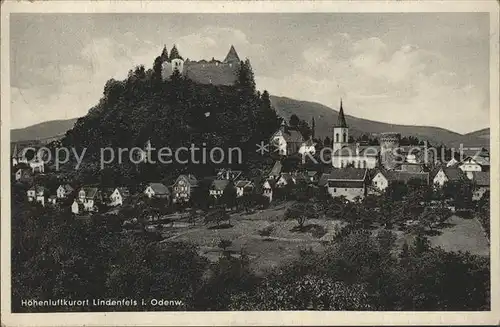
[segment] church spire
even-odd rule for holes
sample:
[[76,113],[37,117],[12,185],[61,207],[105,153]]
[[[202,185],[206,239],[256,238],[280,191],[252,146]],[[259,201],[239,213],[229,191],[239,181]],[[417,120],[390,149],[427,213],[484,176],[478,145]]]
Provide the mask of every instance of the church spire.
[[349,126],[347,126],[344,114],[342,102],[342,98],[340,101],[340,107],[337,124],[336,127],[341,127],[346,128]]

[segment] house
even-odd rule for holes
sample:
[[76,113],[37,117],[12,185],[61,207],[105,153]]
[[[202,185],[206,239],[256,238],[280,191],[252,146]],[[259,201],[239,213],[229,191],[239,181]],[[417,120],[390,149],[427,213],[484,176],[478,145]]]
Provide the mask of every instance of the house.
[[25,155],[24,156],[24,151],[18,147],[18,145],[14,143],[13,145],[11,142],[11,152],[12,166],[16,167],[15,166],[22,163],[24,164],[28,164],[28,161]]
[[275,186],[275,182],[274,180],[270,180],[268,179],[263,182],[259,190],[261,194],[269,199],[269,202],[272,202],[273,196],[273,190]]
[[459,169],[466,173],[467,177],[470,179],[474,178],[473,177],[473,173],[476,172],[481,171],[485,172],[490,170],[490,162],[489,157],[476,156],[474,157],[468,157],[463,160],[458,167],[459,167]]
[[30,160],[29,165],[32,170],[33,173],[37,172],[40,173],[44,173],[44,167],[45,165],[43,161],[37,157],[35,157],[31,162]]
[[372,179],[371,185],[378,191],[384,191],[391,183],[396,182],[401,182],[407,184],[411,180],[420,180],[425,185],[429,185],[429,173],[425,172],[398,171],[387,171],[379,170]]
[[476,201],[481,199],[486,192],[490,190],[490,172],[474,172],[473,175],[473,180],[472,178],[474,188],[473,192],[473,196],[472,199]]
[[210,186],[209,191],[209,195],[215,199],[222,197],[222,195],[226,192],[231,189],[234,189],[234,184],[232,181],[224,179],[223,180],[215,179]]
[[[145,189],[144,194],[150,198],[156,197],[155,198],[169,199],[171,194],[168,188],[168,187],[161,183],[149,183]],[[123,196],[128,196],[128,191],[129,190],[125,191],[123,187],[121,193],[118,188],[113,192],[112,196],[114,195],[122,198],[122,202],[123,200]],[[127,194],[121,194],[123,193],[127,193]],[[119,196],[118,195],[119,192]]]
[[293,185],[297,183],[296,179],[292,174],[288,173],[283,173],[276,182],[276,188],[280,188],[284,187],[288,185]]
[[111,193],[108,197],[110,207],[111,206],[116,206],[123,205],[124,200],[130,196],[130,193],[127,187],[116,187]]
[[85,211],[84,204],[80,202],[75,199],[72,204],[71,207],[71,209],[72,213],[77,215],[82,213]]
[[457,181],[464,180],[466,177],[462,171],[461,169],[454,167],[440,167],[434,175],[432,179],[433,183],[434,186],[439,187],[443,187],[444,184],[449,181]]
[[357,197],[363,198],[366,194],[367,191],[368,169],[345,168],[343,169],[334,169],[328,174],[326,186],[327,188],[327,192],[333,197],[337,197],[344,196],[347,200],[352,201]]
[[45,197],[46,189],[42,186],[36,186],[36,185],[27,190],[27,197],[29,202],[37,202],[41,204],[43,207],[45,204]]
[[33,180],[33,175],[31,169],[25,168],[21,168],[15,171],[15,180],[20,182],[27,183],[31,183]]
[[283,121],[278,131],[273,134],[270,140],[270,144],[274,147],[274,151],[280,155],[285,156],[297,153],[304,143],[304,139],[300,131],[293,129],[289,128]]
[[79,191],[77,195],[77,202],[83,204],[83,210],[86,211],[96,211],[96,205],[100,202],[102,201],[102,197],[101,192],[97,189],[99,188],[95,187],[85,186],[87,187],[82,187]]
[[237,197],[240,197],[246,194],[250,194],[253,191],[254,187],[254,183],[250,181],[246,180],[240,180],[235,183]]
[[172,198],[172,202],[177,203],[188,202],[192,195],[195,190],[199,185],[198,179],[192,174],[186,175],[180,175],[176,180],[172,186],[173,193]]
[[48,203],[55,206],[57,203],[58,198],[57,197],[56,195],[53,195],[49,196],[48,200],[47,198]]
[[307,153],[314,155],[316,152],[316,143],[311,139],[308,140],[302,143],[298,151],[299,154],[304,155]]
[[280,161],[276,161],[271,170],[268,176],[271,179],[277,180],[281,175],[282,168],[282,164]]
[[60,184],[56,191],[57,198],[61,199],[66,198],[72,193],[73,193],[74,189],[68,184]]

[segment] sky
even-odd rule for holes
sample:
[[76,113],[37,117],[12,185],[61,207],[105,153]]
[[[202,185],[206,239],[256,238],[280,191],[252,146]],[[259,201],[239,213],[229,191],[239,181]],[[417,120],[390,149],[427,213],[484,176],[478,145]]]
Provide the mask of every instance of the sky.
[[321,103],[337,109],[341,98],[346,114],[362,118],[398,124],[437,126],[461,133],[471,132],[489,126],[489,13],[367,13],[169,14],[128,14],[12,14],[10,20],[11,128],[19,128],[50,120],[65,119],[83,116],[101,97],[105,83],[109,78],[124,79],[129,70],[141,64],[149,69],[165,44],[169,49],[176,44],[182,57],[195,60],[216,58],[222,60],[233,44],[241,58],[249,58],[255,74],[257,88],[281,96]]

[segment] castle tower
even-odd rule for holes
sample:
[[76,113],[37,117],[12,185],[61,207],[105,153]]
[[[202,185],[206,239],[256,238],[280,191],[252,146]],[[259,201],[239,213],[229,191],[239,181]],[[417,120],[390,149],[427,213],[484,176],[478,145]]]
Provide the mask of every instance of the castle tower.
[[180,55],[178,50],[177,49],[175,44],[174,44],[172,49],[171,50],[169,58],[170,61],[172,66],[172,71],[177,70],[181,73],[183,72],[184,61],[182,57]]
[[398,149],[400,141],[401,135],[398,133],[389,132],[385,133],[381,133],[379,141],[380,143],[380,153],[381,165],[386,169],[390,170],[394,169],[399,162]]
[[223,62],[232,64],[235,63],[240,63],[240,59],[233,45],[231,45],[230,49]]
[[341,98],[340,104],[340,108],[337,122],[333,129],[333,153],[340,149],[344,146],[348,144],[349,136],[349,130],[345,119],[342,102]]

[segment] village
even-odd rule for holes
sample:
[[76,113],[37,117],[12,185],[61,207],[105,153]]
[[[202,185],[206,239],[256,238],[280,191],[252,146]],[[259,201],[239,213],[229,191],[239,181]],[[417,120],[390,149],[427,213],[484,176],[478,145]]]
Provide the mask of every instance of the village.
[[[170,185],[157,181],[145,182],[133,190],[122,185],[111,188],[103,188],[98,185],[77,186],[69,181],[61,184],[51,190],[45,185],[36,183],[37,176],[45,174],[44,163],[35,156],[31,161],[16,155],[16,148],[12,158],[14,183],[26,186],[25,202],[66,211],[77,219],[88,219],[93,216],[105,217],[120,215],[120,224],[126,227],[141,225],[144,230],[157,233],[159,239],[183,239],[182,235],[199,221],[198,225],[209,225],[216,229],[213,237],[219,240],[236,237],[229,234],[224,236],[224,226],[232,226],[229,222],[231,218],[256,219],[267,224],[255,232],[265,235],[272,228],[269,222],[278,219],[285,219],[295,202],[320,200],[334,203],[338,200],[358,204],[367,198],[397,192],[398,187],[416,186],[429,190],[433,195],[441,192],[449,185],[470,185],[471,201],[476,202],[489,193],[489,152],[485,149],[476,151],[462,160],[452,159],[441,163],[431,150],[421,145],[409,146],[399,146],[400,134],[388,132],[381,134],[379,138],[380,145],[375,146],[349,141],[349,129],[341,102],[337,123],[333,127],[332,148],[330,162],[313,164],[304,162],[306,155],[317,156],[318,150],[312,136],[305,141],[300,132],[283,123],[269,141],[275,148],[272,154],[276,161],[265,174],[256,178],[246,178],[243,171],[222,168],[213,176],[196,176],[192,174],[181,174]],[[333,232],[331,228],[321,227],[323,240]],[[455,213],[457,204],[445,199],[447,208]],[[402,227],[419,224],[415,219],[408,217]],[[292,158],[302,158],[292,166],[288,162]],[[208,234],[202,231],[203,236],[196,237],[198,241]],[[287,223],[287,229],[293,230],[294,226]],[[462,209],[471,210],[471,206],[464,205]],[[432,201],[422,206],[432,207]],[[224,221],[229,221],[224,225],[219,224]]]

